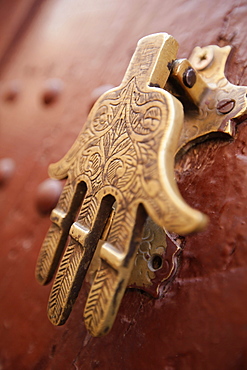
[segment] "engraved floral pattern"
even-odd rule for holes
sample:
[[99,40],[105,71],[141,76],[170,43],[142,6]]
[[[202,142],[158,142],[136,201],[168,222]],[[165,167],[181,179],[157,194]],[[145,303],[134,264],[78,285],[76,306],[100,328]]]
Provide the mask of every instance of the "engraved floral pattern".
[[[171,49],[166,55],[164,51],[167,44],[174,46],[174,40],[165,33],[144,38],[138,46],[120,87],[108,91],[96,102],[80,135],[72,147],[62,160],[50,167],[51,176],[58,179],[67,178],[67,188],[77,189],[82,182],[86,186],[80,190],[80,197],[77,191],[71,192],[69,197],[62,195],[56,209],[56,218],[53,222],[64,231],[60,245],[65,246],[65,235],[69,230],[71,240],[65,251],[58,269],[48,305],[48,312],[50,319],[54,324],[59,325],[65,322],[76,298],[100,237],[103,233],[110,216],[113,202],[116,201],[116,209],[106,241],[100,248],[106,254],[101,259],[101,263],[90,292],[84,314],[85,324],[93,335],[104,335],[111,327],[130,276],[141,235],[142,228],[147,212],[159,226],[166,226],[175,231],[183,230],[192,221],[198,223],[197,214],[192,214],[191,209],[185,206],[176,191],[172,168],[173,157],[179,137],[178,133],[182,126],[182,105],[165,90],[148,86],[161,57],[165,69],[172,56]],[[76,197],[80,198],[81,207],[75,223],[70,213]],[[40,271],[44,265],[43,257],[50,243],[44,242],[38,263]],[[54,242],[51,250],[56,251],[56,238],[51,238]],[[48,236],[55,231],[50,228]],[[46,262],[46,273],[50,265]],[[61,211],[62,198],[64,212]]]

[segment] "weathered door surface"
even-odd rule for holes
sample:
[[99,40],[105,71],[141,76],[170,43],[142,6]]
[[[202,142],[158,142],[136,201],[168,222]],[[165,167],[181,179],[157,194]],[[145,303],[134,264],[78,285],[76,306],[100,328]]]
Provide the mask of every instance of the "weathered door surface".
[[47,178],[47,166],[64,155],[76,138],[95,99],[96,88],[106,84],[119,85],[138,40],[145,35],[158,32],[168,32],[180,42],[179,57],[188,57],[194,47],[213,44],[234,46],[227,67],[227,77],[234,84],[247,85],[247,3],[236,0],[203,1],[183,0],[126,1],[95,0],[91,1],[67,0],[25,1],[0,1],[1,22],[0,107],[0,159],[10,159],[0,163],[0,213],[1,219],[0,279],[0,369],[13,369],[186,369],[247,369],[247,185],[247,126],[244,119],[237,124],[234,140],[213,139],[193,147],[176,165],[176,173],[180,191],[188,203],[209,216],[210,222],[205,231],[185,237],[185,248],[182,254],[178,273],[165,294],[157,300],[137,290],[127,290],[112,330],[106,337],[94,338],[87,334],[82,318],[83,309],[88,291],[87,286],[83,286],[71,316],[64,326],[54,327],[47,318],[46,309],[50,286],[41,287],[34,278],[35,266],[40,247],[50,224],[48,213],[59,189],[55,188],[52,194],[38,186]]

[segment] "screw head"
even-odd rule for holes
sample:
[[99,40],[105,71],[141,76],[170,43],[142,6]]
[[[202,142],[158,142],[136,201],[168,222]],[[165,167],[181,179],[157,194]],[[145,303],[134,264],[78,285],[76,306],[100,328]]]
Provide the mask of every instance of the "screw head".
[[196,69],[196,70],[201,71],[205,69],[210,65],[214,58],[214,52],[211,46],[206,46],[208,47],[202,47],[204,48],[197,47],[194,49],[195,51],[190,61]]
[[194,85],[196,81],[196,74],[195,70],[191,67],[190,67],[184,72],[183,77],[183,81],[186,87],[187,86],[188,88],[192,88]]
[[224,99],[220,101],[219,101],[216,108],[217,108],[217,111],[222,114],[226,114],[232,111],[235,106],[235,100],[231,99]]

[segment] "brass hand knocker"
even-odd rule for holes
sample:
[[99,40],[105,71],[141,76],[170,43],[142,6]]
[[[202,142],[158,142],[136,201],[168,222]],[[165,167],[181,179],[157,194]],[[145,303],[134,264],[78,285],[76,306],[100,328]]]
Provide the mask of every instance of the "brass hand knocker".
[[[161,228],[181,235],[200,230],[206,225],[207,217],[200,212],[189,207],[181,197],[174,179],[174,156],[183,153],[191,142],[212,132],[221,131],[231,133],[230,119],[243,114],[246,109],[246,88],[231,85],[224,76],[224,65],[229,51],[212,46],[217,67],[217,73],[212,75],[216,67],[208,67],[209,75],[196,72],[188,60],[176,60],[178,45],[175,39],[164,33],[147,36],[140,40],[120,86],[109,91],[101,96],[92,109],[81,133],[72,147],[63,159],[49,167],[49,173],[52,178],[59,179],[68,178],[58,203],[51,215],[52,224],[44,241],[37,264],[36,277],[41,284],[47,284],[52,278],[58,265],[58,269],[51,293],[48,306],[48,315],[52,323],[59,326],[66,321],[70,313],[98,244],[100,262],[89,293],[84,313],[85,324],[90,333],[95,336],[105,335],[111,328],[132,272],[145,221],[148,215]],[[229,97],[232,92],[235,103],[230,111],[222,113],[217,110],[217,102]],[[184,115],[183,103],[184,99],[189,103]],[[69,235],[69,245],[65,246]]]

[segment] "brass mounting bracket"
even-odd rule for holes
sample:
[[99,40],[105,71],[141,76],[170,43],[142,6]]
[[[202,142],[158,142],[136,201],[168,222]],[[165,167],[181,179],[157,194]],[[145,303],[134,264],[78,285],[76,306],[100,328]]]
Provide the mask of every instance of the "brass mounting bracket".
[[120,86],[102,95],[95,104],[78,138],[64,158],[49,168],[50,176],[57,179],[68,178],[57,206],[51,213],[52,224],[41,248],[36,270],[37,280],[42,284],[49,283],[58,267],[48,305],[48,316],[55,325],[62,325],[67,320],[87,272],[87,280],[92,284],[84,312],[84,321],[89,332],[95,336],[105,335],[111,329],[125,290],[128,286],[143,289],[157,298],[176,272],[178,256],[183,246],[183,239],[177,236],[200,230],[206,225],[207,217],[200,212],[189,207],[181,197],[174,179],[174,160],[183,154],[191,145],[212,135],[233,135],[234,130],[233,119],[246,114],[246,87],[232,85],[224,75],[225,63],[231,47],[220,48],[216,46],[195,49],[189,59],[176,60],[178,44],[174,38],[164,33],[147,36],[140,40]]

